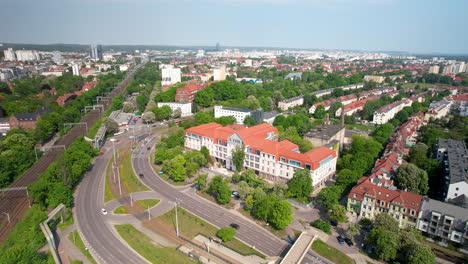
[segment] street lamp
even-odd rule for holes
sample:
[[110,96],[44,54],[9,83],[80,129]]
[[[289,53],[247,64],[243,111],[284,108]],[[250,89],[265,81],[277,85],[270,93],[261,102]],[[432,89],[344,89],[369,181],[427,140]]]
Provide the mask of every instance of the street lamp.
[[176,198],[175,204],[176,220],[176,233],[177,237],[179,237],[179,233],[178,220],[178,212],[177,207],[178,209],[178,204],[180,204],[181,200],[180,198]]

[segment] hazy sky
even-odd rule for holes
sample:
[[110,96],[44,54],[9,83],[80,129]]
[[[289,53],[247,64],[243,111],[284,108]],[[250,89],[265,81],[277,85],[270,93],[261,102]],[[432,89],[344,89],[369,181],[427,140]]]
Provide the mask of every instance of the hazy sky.
[[377,50],[387,50],[417,52],[468,53],[468,0],[191,0],[0,0],[0,42],[31,43],[47,44],[52,43],[76,43],[172,45],[206,45],[213,46],[218,42],[223,46],[257,46],[303,48]]

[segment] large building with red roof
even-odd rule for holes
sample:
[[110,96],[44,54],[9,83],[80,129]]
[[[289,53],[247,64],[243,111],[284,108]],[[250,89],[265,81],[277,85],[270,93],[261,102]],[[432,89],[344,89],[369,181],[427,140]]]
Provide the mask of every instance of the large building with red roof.
[[212,157],[223,163],[227,169],[235,170],[235,166],[232,160],[231,154],[238,146],[243,146],[245,151],[245,156],[244,167],[253,169],[258,174],[272,181],[286,181],[292,178],[296,169],[309,169],[311,172],[311,178],[315,187],[322,185],[334,176],[336,168],[337,154],[335,151],[325,147],[319,147],[304,153],[299,153],[299,146],[287,140],[279,141],[274,140],[277,136],[278,132],[277,128],[265,123],[251,127],[247,127],[243,125],[236,124],[224,127],[216,123],[209,123],[185,130],[185,148],[191,150],[200,150],[202,146],[207,147]]
[[184,86],[176,90],[175,100],[178,102],[190,102],[190,103],[194,101],[194,97],[196,93],[204,89],[213,82],[211,82],[203,84],[195,82],[189,82]]

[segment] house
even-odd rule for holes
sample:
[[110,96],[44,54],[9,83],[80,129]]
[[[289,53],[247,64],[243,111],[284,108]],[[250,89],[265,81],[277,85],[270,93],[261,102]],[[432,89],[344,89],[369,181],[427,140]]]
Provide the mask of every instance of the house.
[[188,83],[182,87],[177,89],[176,93],[175,100],[179,102],[190,102],[190,103],[194,101],[195,94],[200,91],[204,89],[214,82],[210,82],[205,84],[203,84],[195,82],[190,82]]
[[423,196],[410,192],[377,186],[368,180],[366,180],[353,187],[348,196],[347,203],[347,210],[359,218],[368,218],[372,220],[379,214],[384,212],[389,214],[397,220],[400,227],[411,227],[415,228],[422,204]]
[[403,98],[402,100],[394,102],[385,106],[384,106],[376,111],[375,112],[373,116],[373,120],[372,123],[379,124],[384,124],[388,122],[389,120],[393,119],[394,116],[405,107],[407,106],[411,106],[412,102],[411,100],[407,98]]
[[368,81],[373,81],[377,83],[383,83],[385,81],[385,77],[383,76],[366,75],[365,74],[364,79],[365,81],[370,82]]
[[207,147],[212,157],[223,164],[228,169],[235,170],[236,168],[233,162],[232,154],[238,147],[243,147],[245,152],[245,158],[243,167],[252,169],[258,174],[272,181],[286,181],[292,178],[296,169],[308,169],[314,186],[319,186],[323,184],[334,176],[336,168],[337,155],[335,151],[325,147],[319,147],[304,153],[299,153],[299,146],[287,140],[284,140],[279,142],[274,140],[278,134],[278,130],[274,127],[268,124],[261,124],[249,128],[245,126],[236,124],[224,127],[216,123],[210,123],[190,128],[185,131],[185,148],[189,150],[194,150],[199,151],[203,145]]
[[214,109],[214,117],[217,118],[225,116],[231,116],[236,118],[236,122],[239,124],[243,124],[246,117],[250,116],[254,119],[259,123],[263,122],[264,116],[263,110],[261,109],[254,110],[242,108],[236,108],[219,106],[215,106]]
[[18,113],[11,116],[10,116],[8,121],[10,130],[11,129],[21,128],[25,129],[34,128],[36,123],[40,120],[43,115],[48,113],[52,111],[48,108],[44,107],[32,113]]
[[304,96],[297,96],[287,99],[283,100],[278,103],[278,108],[279,108],[284,111],[294,107],[297,106],[303,105],[304,101]]
[[333,104],[338,102],[342,104],[342,105],[346,105],[356,101],[357,100],[357,96],[353,94],[348,95],[335,98],[321,102],[317,103],[313,105],[309,108],[309,113],[313,114],[319,105],[323,105],[326,111],[328,111]]
[[292,72],[294,73],[290,73],[286,75],[284,79],[287,79],[292,80],[297,79],[302,80],[302,72]]

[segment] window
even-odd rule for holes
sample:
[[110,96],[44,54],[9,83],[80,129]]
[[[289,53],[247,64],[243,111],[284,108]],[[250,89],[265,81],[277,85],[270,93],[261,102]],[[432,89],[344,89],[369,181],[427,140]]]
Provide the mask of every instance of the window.
[[460,190],[458,189],[460,188],[456,187],[456,191]]
[[311,165],[309,164],[305,164],[305,169],[307,169],[311,170]]
[[218,139],[218,144],[222,144],[222,140],[220,139]]
[[280,161],[285,163],[286,162],[286,158],[282,157],[281,156]]

